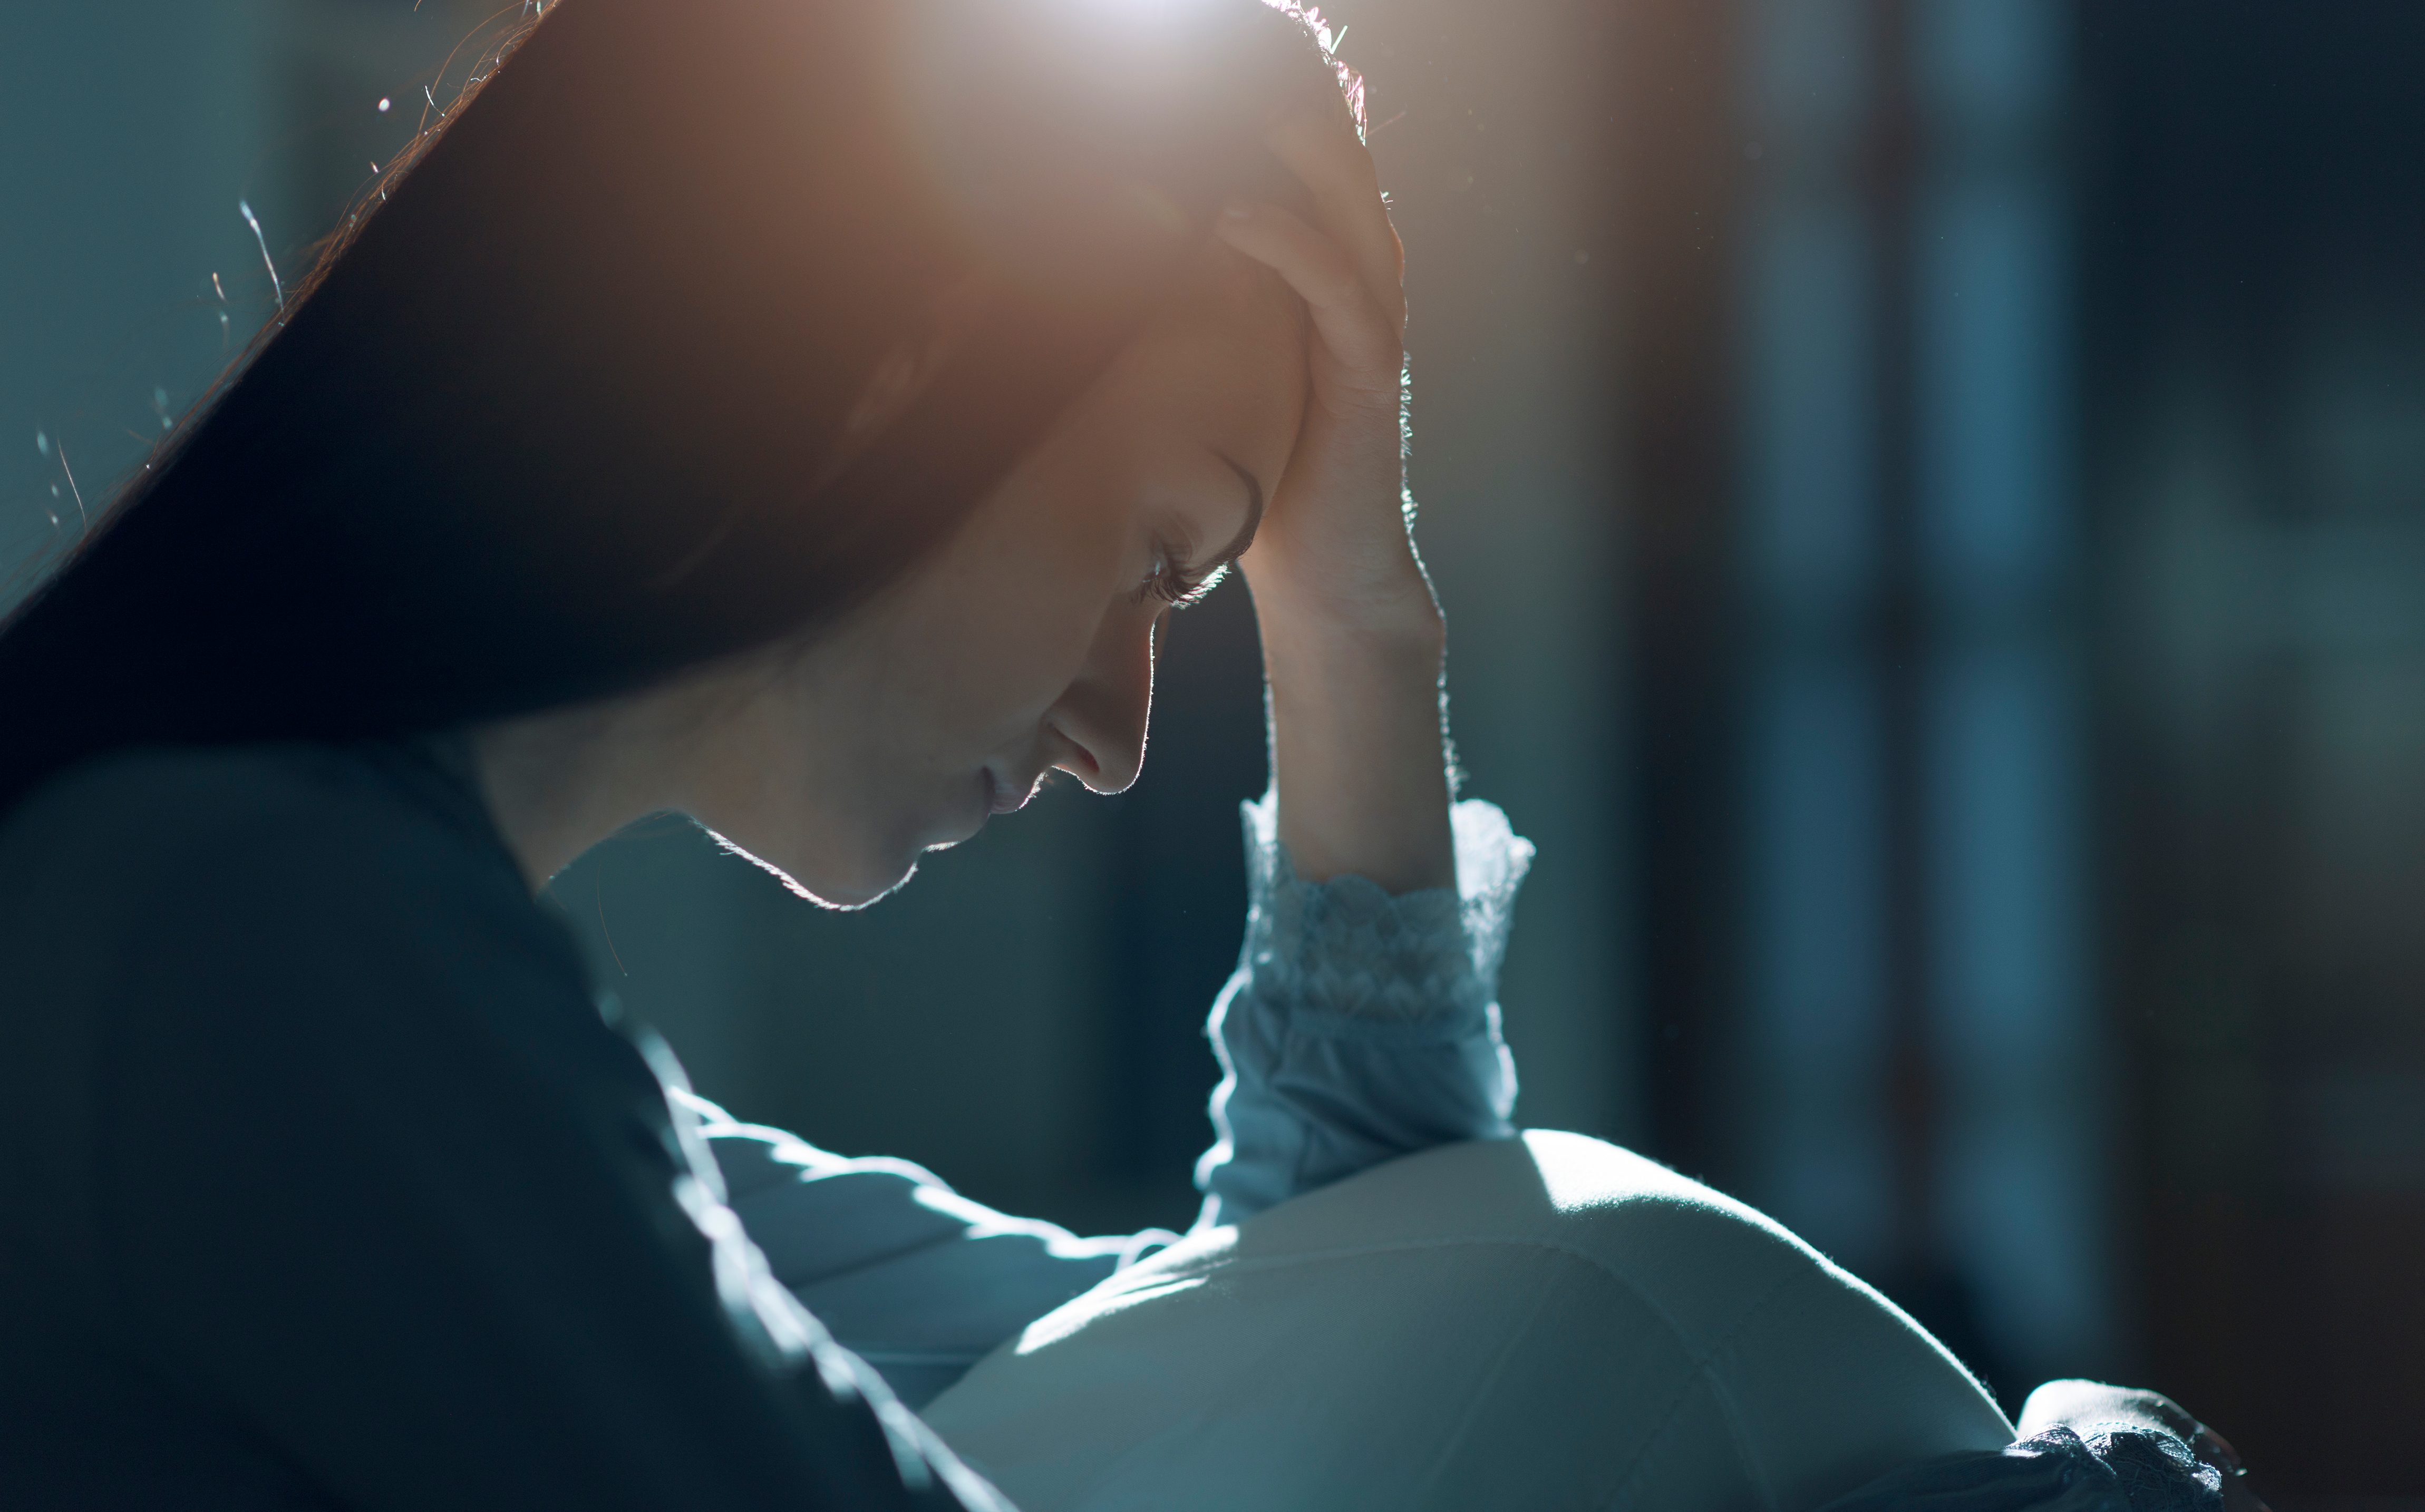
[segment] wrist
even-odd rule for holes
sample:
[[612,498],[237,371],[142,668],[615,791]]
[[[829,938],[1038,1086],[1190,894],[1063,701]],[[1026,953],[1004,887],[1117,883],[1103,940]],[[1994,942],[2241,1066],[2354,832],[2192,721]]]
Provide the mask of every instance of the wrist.
[[1326,669],[1357,676],[1386,670],[1420,675],[1427,681],[1437,679],[1445,655],[1445,622],[1428,590],[1416,598],[1386,604],[1337,605],[1270,604],[1262,595],[1257,597],[1258,619],[1267,673],[1279,677],[1300,671],[1319,676]]
[[[1443,617],[1427,574],[1402,532],[1393,549],[1311,553],[1277,551],[1272,542],[1261,543],[1240,562],[1267,639],[1314,645],[1419,645],[1444,637]],[[1333,563],[1327,569],[1312,569],[1315,560]]]
[[1265,661],[1271,713],[1273,778],[1280,832],[1301,876],[1315,882],[1350,872],[1367,877],[1393,895],[1453,883],[1455,875],[1439,688],[1444,641],[1437,614],[1406,624],[1327,623],[1316,631],[1265,622]]

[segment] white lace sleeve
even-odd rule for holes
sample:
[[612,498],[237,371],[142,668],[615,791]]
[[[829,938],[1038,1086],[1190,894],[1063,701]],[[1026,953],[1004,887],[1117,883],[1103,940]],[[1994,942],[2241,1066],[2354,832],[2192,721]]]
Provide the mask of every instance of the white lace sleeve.
[[1228,1222],[1400,1154],[1455,1140],[1507,1136],[1516,1091],[1516,1072],[1502,1037],[1496,986],[1517,895],[1534,851],[1494,804],[1469,799],[1453,809],[1458,885],[1392,897],[1367,878],[1350,875],[1316,884],[1300,879],[1277,834],[1276,805],[1270,796],[1243,805],[1251,894],[1241,963],[1214,1005],[1208,1029],[1225,1074],[1211,1105],[1217,1140],[1197,1166],[1197,1185],[1208,1194],[1202,1223]]

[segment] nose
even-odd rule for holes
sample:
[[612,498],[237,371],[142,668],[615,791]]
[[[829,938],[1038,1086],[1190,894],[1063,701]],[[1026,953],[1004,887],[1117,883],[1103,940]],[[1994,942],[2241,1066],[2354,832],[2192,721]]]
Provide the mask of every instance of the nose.
[[1078,676],[1047,713],[1046,724],[1068,742],[1052,764],[1077,777],[1090,791],[1115,795],[1132,785],[1141,772],[1148,738],[1154,674],[1155,638],[1162,615],[1148,607],[1119,605],[1104,616]]

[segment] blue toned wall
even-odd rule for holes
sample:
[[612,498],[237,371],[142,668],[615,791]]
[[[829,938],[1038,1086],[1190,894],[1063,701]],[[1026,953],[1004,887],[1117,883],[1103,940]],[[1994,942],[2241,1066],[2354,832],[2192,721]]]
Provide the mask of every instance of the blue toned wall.
[[[262,66],[247,7],[135,0],[112,6],[12,5],[1,10],[0,194],[11,230],[0,246],[0,609],[14,602],[34,569],[63,547],[162,431],[161,414],[181,414],[257,325],[269,297],[261,258],[236,212],[259,156],[265,120]],[[222,306],[209,281],[217,269],[232,299]]]
[[1745,12],[1740,567],[1744,607],[1743,995],[1729,1090],[1743,1190],[1919,1312],[2008,1391],[2053,1372],[2109,1370],[2128,1352],[2113,1331],[2109,1087],[2117,1071],[2097,1054],[2089,938],[2085,707],[2077,661],[2078,505],[2073,475],[2069,191],[2058,128],[2068,86],[2068,24],[2059,8],[2015,0],[1893,7],[1831,0],[1754,6]]

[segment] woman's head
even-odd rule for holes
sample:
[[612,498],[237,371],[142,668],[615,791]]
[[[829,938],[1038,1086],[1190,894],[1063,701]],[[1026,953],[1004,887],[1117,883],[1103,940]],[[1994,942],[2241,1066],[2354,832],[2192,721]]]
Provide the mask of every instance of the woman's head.
[[684,810],[813,897],[841,906],[867,902],[906,879],[923,851],[971,837],[989,815],[1020,805],[1055,768],[1100,792],[1118,792],[1137,777],[1146,750],[1157,626],[1172,608],[1203,590],[1249,542],[1295,441],[1307,389],[1304,311],[1275,274],[1217,242],[1200,247],[1173,298],[940,546],[837,621],[618,699],[484,727],[479,747],[507,830],[536,882],[622,820],[660,807]]
[[[882,8],[823,0],[563,0],[417,155],[275,332],[68,567],[0,635],[0,699],[24,735],[0,756],[0,806],[63,764],[129,742],[402,734],[614,696],[788,640],[803,671],[819,664],[818,629],[858,635],[983,538],[985,517],[1052,456],[1088,406],[1116,404],[1121,372],[1190,324],[1230,294],[1240,330],[1265,309],[1237,268],[1229,290],[1204,234],[1219,199],[1277,183],[1258,128],[1273,107],[1339,96],[1304,24],[1253,1],[923,0]],[[970,577],[996,593],[1038,576],[1005,564]],[[1022,754],[1004,732],[986,769],[1009,781]]]

